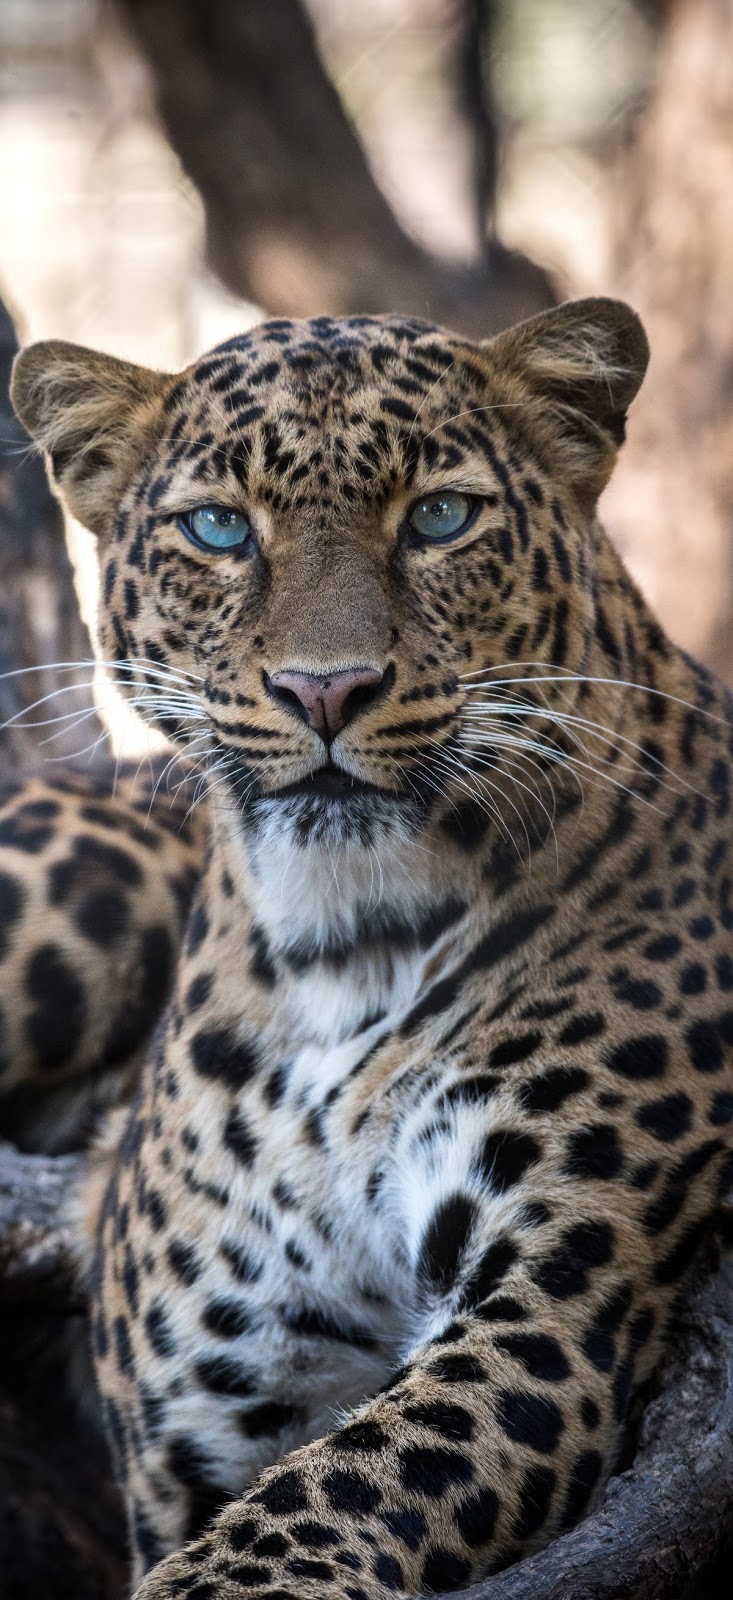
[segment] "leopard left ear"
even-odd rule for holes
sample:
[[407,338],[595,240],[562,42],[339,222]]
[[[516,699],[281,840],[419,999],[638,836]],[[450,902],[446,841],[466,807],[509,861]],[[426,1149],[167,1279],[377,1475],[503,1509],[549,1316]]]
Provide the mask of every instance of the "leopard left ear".
[[581,497],[595,501],[608,478],[625,434],[626,413],[642,382],[649,359],[648,339],[638,315],[623,301],[600,297],[567,302],[503,332],[483,346],[496,376],[520,380],[530,399],[540,403],[536,420],[548,423],[560,465],[574,482]]
[[19,419],[48,456],[60,496],[72,514],[94,533],[104,534],[113,523],[120,494],[129,481],[146,443],[160,418],[160,400],[170,381],[167,375],[64,341],[43,341],[24,348],[15,359],[11,381],[11,399]]

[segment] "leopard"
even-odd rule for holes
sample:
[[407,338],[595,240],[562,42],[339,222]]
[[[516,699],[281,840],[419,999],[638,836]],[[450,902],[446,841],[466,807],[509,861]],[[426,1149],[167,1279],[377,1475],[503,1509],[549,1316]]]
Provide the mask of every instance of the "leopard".
[[[670,640],[601,525],[597,509],[649,359],[643,324],[624,302],[601,297],[565,302],[482,343],[406,315],[268,319],[170,375],[56,340],[31,345],[17,357],[12,394],[20,418],[46,455],[58,494],[100,544],[100,645],[110,659],[153,664],[146,717],[206,772],[211,833],[172,987],[128,1107],[112,1111],[75,1202],[104,1422],[128,1513],[133,1589],[139,1600],[364,1600],[452,1591],[540,1550],[594,1509],[618,1463],[631,1410],[662,1359],[672,1317],[731,1177],[733,1018],[732,708],[730,691]],[[173,731],[162,686],[166,672],[181,688]]]
[[79,761],[37,761],[5,774],[0,782],[0,1136],[25,1152],[55,1155],[82,1149],[89,1143],[106,1111],[129,1098],[145,1048],[169,993],[178,952],[207,837],[206,807],[193,806],[191,785],[166,751],[139,760],[100,758],[90,767]]

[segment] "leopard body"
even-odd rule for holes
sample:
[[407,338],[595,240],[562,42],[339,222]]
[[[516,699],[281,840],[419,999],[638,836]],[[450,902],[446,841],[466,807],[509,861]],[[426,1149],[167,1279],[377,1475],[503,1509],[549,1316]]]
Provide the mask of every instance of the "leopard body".
[[[149,713],[207,774],[212,836],[174,985],[129,1110],[113,1114],[84,1196],[95,1356],[110,1440],[127,1501],[140,1600],[310,1597],[360,1600],[455,1589],[542,1546],[593,1506],[617,1460],[631,1399],[658,1363],[670,1314],[730,1176],[733,1036],[732,729],[729,693],[665,637],[594,514],[646,362],[645,338],[632,312],[612,301],[564,306],[480,346],[408,318],[266,322],[171,378],[55,343],[20,356],[14,394],[21,418],[47,450],[65,501],[100,537],[102,648],[110,658],[151,663],[183,685],[176,712]],[[410,506],[447,488],[472,498],[474,520],[450,543],[415,538]],[[246,514],[254,531],[245,548],[218,554],[192,543],[179,519],[211,504]],[[357,672],[362,682],[335,733],[280,683]]]

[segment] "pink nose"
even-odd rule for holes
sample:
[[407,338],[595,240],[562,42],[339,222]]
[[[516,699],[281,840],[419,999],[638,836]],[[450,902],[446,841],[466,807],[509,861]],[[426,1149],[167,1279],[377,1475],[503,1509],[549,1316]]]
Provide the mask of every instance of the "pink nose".
[[347,723],[377,697],[384,675],[377,669],[357,667],[331,673],[327,675],[285,670],[276,672],[265,679],[270,692],[283,706],[297,714],[315,730],[326,743],[330,743]]

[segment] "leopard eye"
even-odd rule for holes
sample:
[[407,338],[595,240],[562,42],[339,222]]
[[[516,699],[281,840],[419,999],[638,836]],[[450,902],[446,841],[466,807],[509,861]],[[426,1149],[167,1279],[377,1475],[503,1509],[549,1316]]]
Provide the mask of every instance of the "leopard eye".
[[416,503],[410,511],[408,520],[410,528],[424,541],[439,542],[455,536],[467,527],[475,508],[475,502],[466,495],[455,491],[441,490],[427,496]]
[[178,519],[184,532],[196,545],[215,551],[227,551],[242,547],[253,535],[253,527],[245,514],[215,505],[199,507]]

